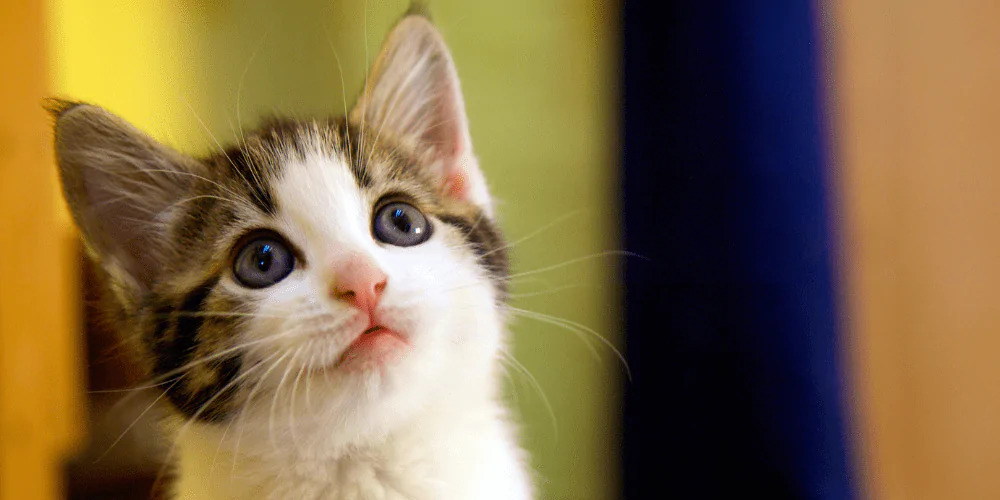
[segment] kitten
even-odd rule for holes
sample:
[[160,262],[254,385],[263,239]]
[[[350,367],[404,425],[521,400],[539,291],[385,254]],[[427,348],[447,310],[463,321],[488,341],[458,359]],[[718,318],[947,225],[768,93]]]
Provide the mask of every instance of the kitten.
[[346,117],[316,121],[274,121],[246,135],[242,143],[210,158],[194,159],[171,150],[100,107],[60,101],[54,105],[56,149],[64,194],[90,253],[106,274],[108,298],[103,306],[174,411],[174,499],[529,499],[534,495],[524,457],[500,399],[500,351],[505,347],[504,312],[508,266],[505,243],[496,227],[487,186],[473,154],[458,78],[449,51],[433,25],[421,15],[408,15],[393,28],[353,110]]

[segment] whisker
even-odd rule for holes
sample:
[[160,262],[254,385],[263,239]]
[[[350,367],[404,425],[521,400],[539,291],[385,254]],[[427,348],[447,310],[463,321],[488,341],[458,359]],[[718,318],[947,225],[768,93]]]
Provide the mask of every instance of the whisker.
[[153,317],[160,318],[167,318],[175,316],[182,317],[228,317],[251,318],[280,319],[285,319],[287,316],[273,315],[268,315],[257,313],[252,313],[233,311],[208,311],[186,312],[183,311],[179,312],[173,312],[153,315]]
[[230,475],[230,483],[235,475],[236,465],[238,459],[242,436],[245,428],[245,421],[249,406],[252,401],[255,394],[273,370],[288,356],[292,354],[292,351],[286,351],[281,357],[272,364],[258,380],[248,395],[240,412],[239,419],[239,433],[235,444]]
[[513,356],[506,352],[501,351],[501,361],[505,360],[513,365],[513,367],[519,371],[528,378],[530,386],[534,388],[540,397],[549,415],[554,435],[554,441],[558,443],[559,433],[556,415],[550,401],[535,376],[521,363]]
[[338,71],[340,78],[342,94],[342,98],[344,113],[344,119],[346,131],[347,151],[351,151],[351,141],[349,113],[346,102],[346,86],[345,84],[341,61],[338,53],[332,40],[332,37],[326,24],[324,24],[323,29],[328,43],[334,55]]
[[215,471],[219,454],[226,437],[236,419],[234,418],[228,418],[229,421],[222,435],[219,439],[217,444],[217,448],[213,456],[212,464],[209,471],[208,477],[211,478],[214,476]]
[[[307,412],[312,413],[311,401],[310,396],[310,385],[312,377],[307,377],[306,379],[305,396],[305,400],[306,404]],[[326,366],[324,363],[324,368]]]
[[[139,187],[148,187],[149,183],[134,178],[134,176],[141,175],[156,180],[151,174],[167,174],[173,176],[181,176],[192,177],[198,180],[206,182],[236,197],[240,197],[239,193],[234,192],[225,186],[211,179],[190,171],[173,168],[145,168],[126,171],[117,171],[99,167],[102,162],[94,161],[88,167],[107,175],[133,183]],[[121,151],[103,150],[98,154],[85,154],[89,157],[96,159],[102,159],[106,157],[114,158],[130,164],[143,164],[144,161]],[[163,160],[158,160],[157,164],[163,165]]]
[[213,360],[218,359],[239,350],[245,349],[252,346],[281,340],[302,330],[299,328],[293,328],[279,334],[252,341],[242,343],[203,357],[154,378],[153,381],[168,379],[164,382],[158,382],[147,385],[124,389],[115,389],[92,391],[89,393],[110,393],[133,392],[157,387],[169,383],[173,376],[181,374],[195,367]]
[[[368,15],[368,0],[364,0],[363,9],[363,38],[365,53],[365,83],[363,93],[363,99],[367,100],[365,95],[370,93],[370,86],[373,83],[370,78],[369,71],[369,64],[370,58],[368,46],[368,25],[367,21]],[[368,113],[366,109],[362,109],[364,111],[361,115],[361,127],[359,131],[359,145],[358,149],[359,155],[362,155],[365,145],[366,117]],[[366,104],[366,108],[369,106]]]
[[[506,386],[510,388],[510,393],[513,400],[513,408],[516,414],[520,414],[523,413],[520,402],[518,387],[519,380],[515,379],[510,371],[505,364],[500,371],[504,377]],[[502,358],[500,363],[503,363]]]
[[[304,366],[298,366],[298,372],[292,384],[292,391],[290,395],[289,410],[289,428],[293,444],[293,445],[297,451],[299,448],[299,443],[295,429],[295,424],[294,420],[295,414],[295,402],[298,384],[302,376],[306,371]],[[308,348],[311,347],[314,342],[310,340],[310,341],[299,349],[308,352]],[[294,364],[296,358],[293,358],[291,364]]]
[[[498,279],[495,277],[491,277],[483,276],[481,281],[474,280],[469,282],[455,285],[444,288],[441,292],[448,293],[458,291],[472,287],[488,285],[491,280]],[[544,280],[534,277],[528,277],[529,280],[538,282],[543,286],[549,287],[550,289],[555,288],[552,284]],[[510,284],[512,281],[508,279],[500,279],[499,281]],[[415,302],[415,303],[419,302],[419,298],[413,302]]]
[[496,252],[509,249],[528,240],[569,219],[570,218],[579,214],[584,211],[581,208],[567,213],[549,222],[549,223],[510,243],[501,247],[488,251],[481,255],[481,257],[488,256]]
[[629,251],[611,250],[609,251],[604,251],[572,259],[561,263],[548,266],[541,268],[518,273],[511,274],[507,279],[513,279],[546,272],[565,267],[578,263],[603,257],[614,256],[635,257],[643,260],[650,261],[650,259],[638,254]]
[[124,437],[156,404],[181,380],[177,379],[166,389],[151,403],[130,423],[101,455],[95,459],[93,463],[97,463],[110,453],[111,451]]
[[244,145],[243,141],[241,138],[242,129],[239,133],[237,130],[236,124],[234,124],[231,118],[227,116],[226,119],[227,124],[228,124],[233,137],[236,139],[238,144],[242,146]]
[[213,199],[233,203],[232,200],[223,197],[212,195],[204,194],[206,195],[199,195],[180,200],[168,206],[161,211],[156,215],[157,218],[163,214],[180,205],[201,199]]
[[[282,340],[288,337],[296,335],[303,329],[301,324],[278,334],[260,339],[243,343],[192,361],[176,369],[151,379],[149,384],[130,388],[87,391],[91,394],[129,393],[117,401],[108,412],[110,414],[126,403],[146,390],[155,388],[178,381],[183,378],[188,370],[200,365],[225,356],[235,351],[249,348]],[[336,328],[348,321],[344,319],[333,324],[330,328]],[[309,319],[311,315],[304,318]]]
[[215,400],[227,392],[232,387],[238,384],[245,378],[252,374],[265,363],[262,362],[246,370],[241,374],[235,377],[221,388],[198,409],[183,425],[174,437],[173,441],[170,448],[167,453],[165,462],[160,468],[155,480],[153,490],[155,491],[157,486],[160,482],[168,464],[172,463],[172,458],[178,443],[187,430]]
[[186,106],[188,108],[205,131],[210,137],[233,168],[233,170],[237,173],[247,186],[254,186],[245,177],[232,159],[228,154],[219,141],[196,112],[187,100],[183,98],[180,94],[179,96]]
[[120,393],[124,393],[142,391],[155,388],[175,382],[180,379],[168,379],[168,380],[154,384],[139,386],[130,388],[118,389],[87,390],[87,394],[99,394]]
[[241,117],[241,101],[242,89],[247,75],[258,53],[264,45],[268,37],[273,26],[273,21],[270,27],[267,29],[256,47],[252,53],[240,77],[237,90],[236,101],[236,116],[239,129],[240,139],[241,144],[245,145],[246,143]]
[[274,419],[276,407],[276,403],[279,397],[282,388],[294,364],[294,362],[302,351],[301,347],[295,350],[295,353],[292,358],[287,364],[285,371],[282,376],[277,387],[275,389],[270,409],[268,423],[269,436],[272,446],[275,450],[279,449],[275,438],[274,431],[275,428]]
[[599,363],[601,362],[601,357],[592,343],[584,334],[584,332],[579,331],[548,318],[539,318],[516,312],[512,307],[507,307],[508,310],[512,315],[524,317],[528,319],[534,319],[538,321],[562,327],[568,331],[575,334],[591,354],[595,361]]
[[518,293],[509,293],[507,297],[514,299],[520,299],[557,293],[566,290],[576,288],[582,288],[588,286],[581,284],[571,284],[569,285],[563,285],[544,290],[532,292]]
[[511,306],[506,308],[515,314],[523,317],[563,327],[569,330],[579,332],[588,333],[612,350],[622,364],[630,381],[632,380],[632,376],[630,368],[623,354],[608,340],[594,330],[582,324],[563,318]]

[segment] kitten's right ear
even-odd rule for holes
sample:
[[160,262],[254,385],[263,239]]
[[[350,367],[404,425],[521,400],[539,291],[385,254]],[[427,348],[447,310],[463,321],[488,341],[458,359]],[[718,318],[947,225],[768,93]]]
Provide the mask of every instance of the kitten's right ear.
[[86,244],[112,276],[140,292],[148,288],[153,277],[153,272],[162,261],[166,247],[161,241],[164,226],[172,215],[172,209],[191,187],[196,161],[160,144],[127,122],[99,107],[62,101],[52,101],[46,106],[55,118],[55,148],[64,196]]
[[364,124],[372,129],[376,143],[382,131],[413,141],[425,156],[424,166],[430,168],[439,181],[442,194],[479,205],[488,215],[492,216],[492,205],[485,179],[473,151],[464,101],[453,59],[443,37],[417,5],[391,30],[366,81],[365,88],[350,115],[352,121]]

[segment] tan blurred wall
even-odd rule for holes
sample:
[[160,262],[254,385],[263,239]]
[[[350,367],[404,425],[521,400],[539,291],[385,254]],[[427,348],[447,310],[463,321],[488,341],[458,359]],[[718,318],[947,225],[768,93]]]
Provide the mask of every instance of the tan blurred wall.
[[49,122],[40,101],[49,92],[43,3],[33,0],[13,0],[0,3],[0,94],[0,276],[0,500],[54,500],[62,496],[61,463],[78,444],[81,432],[81,394],[77,316],[75,305],[77,245],[64,219],[58,218],[55,171],[50,146]]
[[1000,326],[1000,4],[994,0],[933,1],[842,0],[828,2],[833,38],[833,108],[836,112],[837,168],[844,211],[843,236],[852,360],[858,407],[859,463],[871,499],[1000,499]]

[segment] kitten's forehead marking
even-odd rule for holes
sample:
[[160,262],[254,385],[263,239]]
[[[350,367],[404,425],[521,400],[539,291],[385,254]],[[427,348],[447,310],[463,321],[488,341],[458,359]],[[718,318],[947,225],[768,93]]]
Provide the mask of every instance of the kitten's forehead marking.
[[323,262],[329,262],[336,258],[336,253],[359,251],[372,254],[376,247],[369,234],[370,202],[362,191],[346,159],[341,156],[318,151],[308,153],[301,157],[290,158],[285,165],[276,185],[275,193],[282,217],[306,240],[307,250]]

